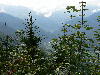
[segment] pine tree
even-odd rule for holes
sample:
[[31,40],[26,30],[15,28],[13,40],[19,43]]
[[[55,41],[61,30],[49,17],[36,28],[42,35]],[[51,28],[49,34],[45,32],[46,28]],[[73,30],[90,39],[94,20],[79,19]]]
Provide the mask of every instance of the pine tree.
[[[18,46],[19,52],[20,53],[16,53],[20,55],[19,56],[17,60],[16,58],[16,64],[17,66],[18,62],[20,62],[19,66],[16,67],[18,67],[17,72],[17,74],[28,74],[28,73],[36,75],[38,74],[42,74],[45,73],[45,62],[46,64],[45,54],[43,50],[43,48],[42,50],[39,46],[42,39],[41,38],[38,34],[38,31],[37,31],[39,27],[38,27],[34,25],[36,20],[35,18],[34,22],[31,14],[31,11],[29,14],[29,18],[24,20],[26,20],[25,26],[25,30],[17,30],[16,34],[18,37],[20,41],[20,45]],[[21,69],[20,73],[19,71],[18,73],[18,69]],[[24,66],[20,68],[21,65],[22,65]]]

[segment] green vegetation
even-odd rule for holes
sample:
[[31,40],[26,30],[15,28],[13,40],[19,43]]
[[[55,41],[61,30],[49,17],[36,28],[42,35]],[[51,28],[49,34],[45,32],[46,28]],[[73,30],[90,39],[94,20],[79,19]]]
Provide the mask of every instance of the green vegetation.
[[[50,43],[52,47],[52,53],[47,53],[49,52],[40,47],[42,43],[42,39],[44,39],[42,36],[38,35],[40,31],[37,30],[40,28],[35,25],[36,18],[34,21],[33,19],[30,11],[29,16],[29,17],[26,21],[25,25],[25,29],[21,30],[17,30],[15,34],[16,34],[16,38],[15,39],[10,36],[6,35],[3,36],[1,33],[0,40],[0,75],[100,75],[100,61],[99,57],[100,45],[100,29],[93,31],[93,29],[94,28],[87,24],[88,21],[84,20],[84,15],[85,17],[84,11],[89,9],[85,9],[86,5],[86,2],[82,2],[84,1],[80,2],[81,6],[81,9],[76,9],[75,6],[68,6],[66,9],[68,13],[77,13],[81,12],[81,20],[72,25],[68,24],[69,23],[65,24],[64,25],[62,29],[63,35],[62,35],[57,38],[53,38]],[[91,31],[94,33],[93,37],[89,37],[86,31],[88,32],[92,32]],[[71,14],[70,18],[72,19],[77,16],[75,16]],[[97,21],[100,22],[100,17],[98,14]]]

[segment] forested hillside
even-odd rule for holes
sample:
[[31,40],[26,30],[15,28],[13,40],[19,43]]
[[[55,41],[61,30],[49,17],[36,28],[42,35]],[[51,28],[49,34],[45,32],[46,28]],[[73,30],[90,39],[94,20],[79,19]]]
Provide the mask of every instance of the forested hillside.
[[[66,12],[63,13],[65,14],[69,14],[69,16],[68,20],[65,21],[67,22],[62,22],[61,29],[60,29],[53,33],[46,32],[39,27],[36,22],[37,22],[38,19],[36,19],[32,16],[32,12],[29,12],[28,16],[24,21],[18,18],[10,16],[11,15],[3,14],[5,13],[0,14],[0,40],[0,75],[100,75],[100,28],[100,17],[99,13],[92,15],[88,17],[84,17],[86,16],[85,11],[87,11],[86,2],[82,2],[79,2],[80,8],[77,9],[75,6],[67,6],[66,8]],[[49,23],[45,18],[44,20],[46,21],[40,21],[44,24],[48,24]],[[18,25],[16,24],[21,24],[21,22],[24,22],[22,27],[18,27],[18,30],[17,27]],[[80,14],[77,16],[73,14],[73,13]],[[14,27],[14,25],[16,29],[10,28],[13,27]],[[13,34],[14,35],[10,35],[11,31]],[[4,26],[4,30],[2,29]]]

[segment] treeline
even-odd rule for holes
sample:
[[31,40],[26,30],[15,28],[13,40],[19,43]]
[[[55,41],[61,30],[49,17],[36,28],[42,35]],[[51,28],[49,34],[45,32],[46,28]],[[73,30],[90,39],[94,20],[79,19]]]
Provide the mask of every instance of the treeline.
[[[38,35],[40,31],[39,32],[39,27],[35,26],[34,24],[36,20],[36,19],[33,20],[31,13],[30,11],[29,16],[27,20],[26,18],[25,29],[19,30],[16,31],[16,37],[15,39],[12,37],[8,35],[4,35],[6,36],[0,38],[0,75],[100,75],[100,62],[99,58],[100,48],[100,29],[98,28],[97,30],[93,31],[93,27],[92,27],[89,25],[87,25],[87,21],[84,20],[84,15],[85,17],[84,11],[88,9],[84,8],[86,7],[86,2],[82,2],[84,1],[80,2],[81,6],[80,5],[81,9],[76,9],[75,6],[68,6],[66,9],[68,13],[73,13],[73,12],[77,13],[81,12],[81,20],[77,23],[72,25],[68,24],[64,24],[62,29],[63,35],[59,36],[57,37],[59,38],[53,38],[50,43],[52,47],[53,51],[53,52],[49,54],[46,52],[45,52],[44,48],[42,48],[39,46],[43,43],[41,41],[44,39],[46,39],[42,36]],[[85,32],[93,32],[93,36],[91,37],[87,36],[90,35]],[[100,17],[98,14],[97,21],[98,22],[100,21]],[[71,15],[70,18],[72,19],[76,16]]]

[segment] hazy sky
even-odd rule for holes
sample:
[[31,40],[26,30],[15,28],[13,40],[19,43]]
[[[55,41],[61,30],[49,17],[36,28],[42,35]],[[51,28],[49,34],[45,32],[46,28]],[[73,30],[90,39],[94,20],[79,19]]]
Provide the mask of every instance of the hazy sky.
[[[48,16],[52,14],[52,12],[56,11],[57,10],[65,9],[66,6],[70,4],[73,5],[78,5],[79,2],[83,0],[0,0],[0,4],[12,5],[19,6],[24,6],[30,8],[34,11],[44,14],[47,14]],[[84,0],[82,1],[86,1],[88,5],[95,6],[100,6],[100,0]]]

